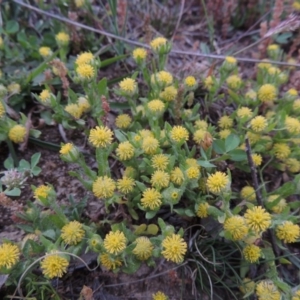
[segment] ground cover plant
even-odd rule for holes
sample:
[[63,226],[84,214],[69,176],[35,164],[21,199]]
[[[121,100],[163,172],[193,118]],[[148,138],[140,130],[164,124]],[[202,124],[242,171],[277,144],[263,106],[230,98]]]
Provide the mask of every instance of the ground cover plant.
[[[106,51],[100,51],[91,43],[97,33],[90,33],[85,37],[72,25],[67,26],[57,20],[38,23],[37,32],[30,27],[21,30],[19,23],[11,18],[21,13],[21,5],[15,3],[3,3],[5,26],[1,29],[0,50],[1,61],[0,84],[0,138],[8,153],[1,176],[1,205],[8,208],[15,206],[25,184],[30,180],[32,192],[23,206],[14,213],[13,219],[24,234],[20,243],[4,238],[0,246],[0,270],[4,277],[3,288],[8,299],[64,299],[63,291],[56,289],[55,281],[67,279],[75,261],[81,261],[85,269],[92,273],[99,269],[110,274],[135,274],[145,265],[155,270],[162,261],[171,262],[176,283],[192,285],[194,294],[190,298],[205,297],[209,299],[300,299],[299,265],[299,244],[300,234],[299,219],[300,151],[300,101],[295,74],[296,61],[289,60],[279,43],[289,38],[276,27],[273,28],[274,39],[262,37],[259,49],[264,56],[258,63],[249,65],[252,76],[244,72],[235,54],[224,56],[220,62],[212,64],[204,75],[193,70],[179,74],[169,68],[172,53],[176,53],[171,38],[155,34],[144,47],[129,47],[122,38],[125,34],[126,14],[116,12],[123,7],[115,1],[101,2],[101,8],[109,13],[109,29],[121,38]],[[30,146],[30,142],[56,149],[61,161],[70,166],[69,174],[82,184],[86,196],[78,200],[72,195],[59,202],[57,187],[49,182],[34,184],[34,180],[41,172],[39,165],[40,153],[33,154],[29,162],[19,158]],[[66,14],[70,6],[78,12],[72,19],[82,18],[88,25],[96,21],[91,14],[95,8],[89,1],[75,1],[67,5],[57,4],[61,12]],[[58,127],[64,141],[60,145],[39,139],[46,125]],[[125,63],[126,72],[110,79],[102,75],[105,69],[113,68],[115,63]],[[153,292],[151,298],[155,300],[176,299],[162,287]],[[91,197],[102,206],[91,216],[84,213]],[[93,288],[82,286],[80,299],[92,299]],[[95,256],[95,267],[82,258],[86,253]],[[231,23],[237,27],[246,24],[248,20],[237,20],[235,14]],[[186,281],[178,276],[180,267],[188,274]],[[277,1],[271,20],[276,20],[276,10],[284,1]],[[49,9],[47,4],[40,2],[39,9]],[[231,29],[222,24],[222,32],[228,33]],[[203,8],[207,14],[211,8],[203,2]],[[33,114],[38,117],[39,125],[34,124]],[[299,9],[297,0],[292,7]],[[101,39],[98,46],[104,47]],[[78,42],[87,41],[83,46]]]

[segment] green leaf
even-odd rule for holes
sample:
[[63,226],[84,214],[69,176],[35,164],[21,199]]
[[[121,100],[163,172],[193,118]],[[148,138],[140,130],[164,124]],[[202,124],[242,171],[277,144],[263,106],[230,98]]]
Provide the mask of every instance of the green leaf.
[[240,143],[240,140],[238,136],[234,134],[230,134],[226,139],[225,142],[225,146],[226,152],[228,152],[236,148],[237,148]]
[[13,34],[19,31],[19,26],[18,22],[14,21],[15,20],[11,20],[7,22],[5,28],[6,33],[9,34]]
[[6,194],[4,195],[11,196],[19,196],[21,195],[21,191],[20,189],[15,187],[16,188],[14,188],[11,190],[3,192]]
[[107,96],[107,80],[105,76],[104,78],[101,79],[103,80],[100,80],[97,86],[98,91],[99,95],[99,96],[103,95]]
[[20,159],[19,165],[19,169],[20,171],[29,170],[31,169],[30,163],[23,159],[21,161]]
[[127,57],[129,55],[119,55],[121,56],[116,56],[112,58],[107,59],[103,61],[101,61],[101,65],[100,68],[102,68],[112,64]]
[[136,212],[132,207],[128,207],[128,211],[131,216],[134,220],[138,220],[139,218],[138,214]]
[[199,165],[205,168],[217,167],[215,165],[206,160],[199,160],[197,161]]
[[215,140],[213,143],[213,149],[217,154],[221,154],[226,153],[225,142],[224,140],[218,139],[220,140]]
[[147,228],[147,234],[152,235],[157,235],[158,231],[159,231],[159,227],[155,224],[149,224]]
[[31,166],[32,168],[36,166],[38,163],[40,159],[41,155],[41,153],[34,153],[36,154],[32,155],[31,160]]
[[145,217],[147,218],[145,219],[153,219],[151,218],[155,217],[156,213],[157,215],[157,210],[153,210],[155,211],[149,211],[147,212]]
[[158,219],[158,224],[162,232],[166,229],[166,225],[163,219],[159,218]]
[[14,167],[14,162],[12,157],[11,156],[7,158],[4,162],[4,167],[8,170],[13,169]]
[[123,142],[127,141],[127,138],[123,132],[117,129],[114,131],[116,138],[117,138],[119,142]]
[[230,159],[234,161],[246,161],[247,159],[247,155],[245,151],[241,149],[236,149],[231,151],[230,150],[229,156],[230,154]]
[[49,229],[43,232],[43,236],[44,236],[51,239],[51,240],[55,240],[56,239],[56,235],[54,230],[53,229]]
[[300,206],[300,201],[295,201],[293,202],[289,202],[289,204],[288,204],[290,208],[295,209],[299,208]]
[[136,235],[140,235],[144,233],[147,228],[147,225],[146,224],[142,224],[138,226],[135,228],[134,234]]
[[142,193],[146,188],[145,184],[138,181],[136,181],[136,184],[138,188],[139,188]]

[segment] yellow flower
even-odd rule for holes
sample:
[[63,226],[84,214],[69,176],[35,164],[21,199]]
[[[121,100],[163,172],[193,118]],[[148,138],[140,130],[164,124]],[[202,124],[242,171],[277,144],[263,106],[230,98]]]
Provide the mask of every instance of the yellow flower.
[[196,120],[194,124],[194,127],[197,129],[201,129],[206,131],[208,127],[208,123],[204,120]]
[[298,119],[291,117],[287,116],[285,120],[285,126],[288,132],[292,134],[299,134],[300,132],[300,121]]
[[201,203],[200,203],[197,209],[196,213],[198,217],[203,218],[204,218],[208,216],[208,212],[209,204],[205,202]]
[[77,66],[84,64],[90,64],[92,63],[94,59],[94,55],[90,52],[84,52],[80,54],[76,57],[75,63]]
[[230,117],[225,115],[226,116],[223,116],[219,119],[218,124],[220,128],[224,129],[228,129],[232,127],[233,125],[233,121]]
[[47,198],[49,195],[52,189],[50,186],[42,185],[41,185],[35,189],[34,194],[34,198],[38,200],[41,198]]
[[173,75],[166,71],[161,71],[157,73],[156,73],[154,77],[154,81],[161,85],[166,86],[168,86],[172,84],[173,82]]
[[129,95],[134,95],[136,93],[137,89],[137,84],[134,79],[130,78],[125,78],[119,83],[119,87],[121,91]]
[[198,179],[200,175],[200,172],[198,166],[196,167],[190,167],[186,170],[186,174],[189,179]]
[[112,231],[111,231],[106,235],[104,240],[104,244],[103,244],[106,251],[111,254],[115,254],[116,255],[121,253],[126,247],[127,240],[123,232],[122,232],[118,230],[114,232]]
[[76,71],[76,72],[80,79],[85,80],[90,80],[94,78],[96,74],[94,67],[89,64],[81,64],[77,66]]
[[189,76],[185,78],[184,82],[187,87],[192,88],[196,86],[197,84],[197,82],[194,76]]
[[189,138],[189,134],[186,128],[185,128],[181,126],[177,126],[173,127],[170,133],[171,138],[176,142],[180,142],[187,141]]
[[138,237],[135,242],[136,243],[136,247],[132,251],[134,255],[136,255],[139,260],[146,260],[150,258],[152,254],[152,252],[154,248],[149,238],[145,237]]
[[255,288],[255,282],[251,280],[252,279],[246,277],[246,278],[243,279],[243,284],[239,287],[240,291],[244,294],[253,293]]
[[52,50],[48,47],[47,47],[43,46],[45,47],[40,47],[39,50],[39,54],[44,58],[46,58],[52,55]]
[[263,59],[263,62],[258,63],[258,65],[257,65],[259,69],[266,69],[266,70],[270,68],[271,66],[272,68],[271,62],[270,64],[268,59]]
[[184,175],[180,168],[179,167],[175,167],[171,172],[170,178],[171,182],[175,184],[180,185],[183,183],[184,179]]
[[186,165],[189,167],[196,167],[200,169],[200,165],[199,167],[197,160],[193,158],[187,158],[185,161]]
[[237,63],[237,61],[234,57],[230,56],[226,56],[228,57],[225,57],[226,62],[233,64]]
[[255,166],[257,167],[261,165],[262,161],[262,156],[259,154],[252,154],[252,158],[254,165]]
[[281,299],[281,295],[277,288],[271,280],[264,280],[257,284],[256,289],[256,295],[258,296],[258,300],[279,300]]
[[117,148],[116,151],[118,158],[123,161],[131,159],[134,155],[134,148],[132,144],[128,141],[126,141],[121,143],[120,143]]
[[49,254],[42,260],[41,265],[42,273],[47,277],[50,279],[57,277],[61,278],[62,277],[64,273],[66,273],[69,263],[67,259],[57,254],[52,253],[54,254]]
[[207,90],[211,90],[211,88],[212,88],[214,84],[214,80],[213,80],[212,76],[207,76],[209,77],[205,78],[203,82],[204,86]]
[[281,143],[275,143],[273,147],[273,150],[275,157],[281,160],[287,159],[291,152],[290,148],[287,144]]
[[268,51],[272,51],[277,50],[279,49],[279,45],[275,44],[272,44],[268,46],[267,49]]
[[11,94],[19,94],[21,90],[21,88],[20,84],[14,82],[10,84],[7,87],[7,91]]
[[159,189],[168,187],[170,179],[170,175],[169,174],[165,172],[160,170],[157,170],[152,174],[151,179],[151,184],[155,187]]
[[196,144],[200,145],[205,139],[207,131],[202,129],[199,129],[195,131],[193,135],[193,140],[194,140]]
[[271,216],[267,211],[266,213],[265,209],[260,206],[255,206],[252,208],[248,208],[244,216],[248,227],[256,233],[260,233],[263,232],[269,228],[271,224]]
[[69,44],[70,38],[70,37],[67,33],[63,32],[59,32],[55,37],[56,41],[59,46],[65,46]]
[[[292,300],[300,300],[300,290],[297,290],[293,295]],[[300,2],[299,4],[299,11],[300,9]]]
[[148,208],[152,210],[158,209],[161,205],[162,203],[161,199],[162,195],[155,189],[153,188],[149,188],[145,190],[144,189],[143,195],[141,199],[141,203],[143,207],[144,208]]
[[286,166],[288,170],[289,171],[293,173],[297,173],[300,172],[300,163],[297,159],[293,158],[288,158],[285,162]]
[[225,139],[231,134],[231,130],[229,129],[224,129],[222,130],[218,133],[221,139]]
[[0,118],[1,118],[5,115],[6,111],[4,106],[0,100]]
[[255,201],[256,200],[256,196],[255,189],[253,187],[249,186],[244,186],[246,187],[243,187],[240,193],[241,193],[241,197],[244,199],[251,201]]
[[242,82],[241,78],[237,75],[233,75],[229,76],[226,80],[227,84],[230,89],[236,90],[240,88],[242,83]]
[[270,67],[268,70],[268,74],[272,75],[273,76],[279,75],[281,72],[279,68],[275,67]]
[[158,292],[152,295],[152,300],[167,300],[169,299],[163,292],[159,291]]
[[290,88],[292,89],[289,89],[286,93],[290,95],[291,96],[297,97],[298,95],[298,91],[294,88]]
[[99,176],[93,183],[92,190],[95,196],[99,198],[104,198],[106,199],[111,197],[115,194],[114,193],[116,186],[114,180],[106,176]]
[[178,93],[177,89],[173,86],[167,86],[169,87],[165,87],[165,89],[160,93],[160,97],[161,99],[166,101],[169,102],[174,101],[176,98]]
[[9,243],[5,243],[0,246],[0,268],[2,268],[4,267],[8,269],[12,268],[19,260],[20,252],[19,248],[15,245]]
[[257,116],[250,121],[250,125],[252,130],[258,133],[262,132],[267,126],[268,125],[267,122],[266,118],[262,116]]
[[159,141],[153,137],[149,136],[143,139],[142,146],[143,151],[147,154],[151,155],[155,154],[159,147]]
[[108,270],[114,270],[122,265],[122,261],[118,258],[114,258],[109,255],[110,254],[105,253],[100,255],[100,262],[103,267],[104,267]]
[[73,104],[69,104],[65,107],[65,111],[75,118],[76,119],[80,119],[80,116],[81,118],[83,112],[82,111],[82,110],[78,104],[77,104],[71,103]]
[[104,148],[111,144],[112,140],[113,133],[112,132],[108,127],[100,126],[102,127],[96,126],[96,128],[90,130],[89,141],[94,147],[100,148]]
[[148,108],[151,112],[156,113],[154,112],[161,113],[165,110],[165,106],[163,102],[161,100],[157,99],[150,101],[147,105]]
[[60,150],[61,158],[68,162],[76,162],[79,156],[79,152],[77,148],[71,143],[63,144]]
[[181,263],[187,250],[187,245],[183,238],[179,237],[181,236],[177,234],[172,234],[172,235],[165,238],[162,243],[162,246],[164,249],[161,253],[167,261],[171,261],[177,263]]
[[117,182],[117,187],[121,193],[127,194],[133,191],[135,184],[135,180],[129,177],[123,176],[123,178],[119,179]]
[[228,71],[232,71],[237,65],[237,61],[234,57],[230,56],[227,56],[224,61],[222,65],[223,68]]
[[249,244],[251,245],[247,245],[243,250],[243,254],[246,260],[252,263],[254,263],[258,261],[260,256],[261,256],[261,249],[257,246],[253,244]]
[[131,117],[127,114],[122,114],[120,115],[116,118],[115,123],[118,128],[125,129],[129,127],[132,121]]
[[207,180],[207,187],[209,191],[215,194],[218,194],[225,190],[230,183],[229,180],[228,175],[222,172],[218,171],[216,173],[209,175],[208,179]]
[[300,99],[298,99],[294,101],[293,104],[293,110],[298,111],[300,110]]
[[143,48],[136,48],[133,52],[133,54],[132,54],[135,61],[138,62],[144,60],[145,60],[145,59],[147,55],[147,51]]
[[297,0],[295,1],[294,1],[292,5],[293,9],[297,10],[295,11],[300,11],[300,4]]
[[73,221],[71,222],[70,222],[66,225],[62,227],[61,232],[61,237],[65,243],[71,245],[75,245],[81,242],[85,234],[85,232],[83,228],[83,225],[77,221]]
[[102,247],[103,241],[102,239],[98,234],[94,234],[89,238],[88,243],[89,246],[92,251],[96,252],[100,250],[101,250],[101,245]]
[[152,167],[155,169],[161,170],[165,170],[167,168],[169,161],[169,157],[167,155],[161,154],[156,154],[158,155],[154,155],[151,160],[152,162]]
[[147,129],[142,129],[144,130],[141,130],[138,132],[139,134],[143,139],[147,137],[154,137],[153,131],[152,133],[151,131]]
[[51,95],[49,91],[50,90],[44,89],[39,95],[39,99],[40,99],[42,103],[46,104],[50,104],[50,99]]
[[251,109],[247,107],[240,107],[237,111],[237,117],[244,119],[250,119],[252,117],[253,113]]
[[150,45],[153,51],[158,52],[159,52],[159,51],[162,47],[167,45],[167,39],[166,39],[162,37],[158,37],[154,39],[150,42]]
[[251,89],[245,94],[245,98],[248,98],[250,100],[255,101],[257,97],[257,93],[253,90]]
[[271,84],[263,84],[259,89],[257,95],[258,99],[262,102],[272,102],[276,99],[277,95],[277,91],[275,86]]
[[279,239],[284,241],[286,243],[294,243],[300,236],[300,229],[299,225],[293,223],[289,221],[285,221],[280,225],[276,227],[276,235]]
[[75,4],[77,8],[81,8],[85,3],[86,0],[74,0]]
[[234,216],[227,218],[225,222],[224,223],[224,229],[230,233],[232,237],[233,240],[240,240],[244,238],[247,234],[248,232],[248,228],[247,226],[244,218],[240,216]]
[[89,111],[91,107],[91,106],[87,98],[83,97],[79,97],[77,102],[79,107],[82,111],[84,113]]
[[284,210],[287,205],[286,200],[279,195],[272,195],[267,197],[267,203],[271,203],[278,200],[280,198],[279,202],[274,206],[270,208],[271,211],[275,213],[279,214]]
[[22,125],[15,125],[9,130],[8,135],[9,139],[15,143],[20,143],[24,142],[26,135],[26,128]]

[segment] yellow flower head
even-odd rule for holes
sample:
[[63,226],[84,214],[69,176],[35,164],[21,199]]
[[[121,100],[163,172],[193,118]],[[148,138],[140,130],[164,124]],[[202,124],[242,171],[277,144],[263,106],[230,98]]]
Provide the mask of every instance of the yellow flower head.
[[262,132],[267,126],[268,124],[266,118],[262,116],[257,116],[250,121],[250,125],[252,130],[258,133]]
[[57,254],[53,253],[54,254],[49,254],[41,261],[41,265],[42,273],[47,277],[50,279],[57,277],[61,278],[62,277],[64,273],[66,273],[69,263],[67,259]]
[[45,89],[39,94],[39,98],[43,104],[50,104],[50,99],[51,95],[49,91],[50,90]]
[[167,155],[161,154],[157,154],[153,156],[151,160],[152,162],[152,167],[155,169],[161,170],[165,170],[167,168],[169,161],[169,157]]
[[206,131],[208,127],[208,123],[204,120],[196,120],[194,124],[195,129],[201,129]]
[[80,119],[80,116],[81,118],[83,112],[79,105],[77,104],[71,103],[73,104],[69,104],[65,107],[65,111],[70,114],[70,115],[76,119]]
[[167,86],[171,85],[173,82],[173,78],[172,74],[166,71],[159,71],[161,72],[156,73],[154,77],[155,82],[154,83],[156,82],[160,85]]
[[0,118],[1,118],[5,115],[6,111],[4,106],[0,100]]
[[162,246],[164,249],[161,253],[167,261],[171,261],[177,263],[181,263],[187,250],[187,245],[183,238],[179,237],[181,236],[177,234],[172,234],[172,235],[165,238],[162,243]]
[[221,139],[225,139],[231,134],[231,130],[229,129],[224,129],[222,130],[218,133]]
[[177,96],[178,92],[176,88],[173,86],[167,86],[169,87],[165,87],[165,88],[160,94],[160,98],[165,101],[170,102],[175,100]]
[[59,32],[55,37],[56,41],[59,46],[65,46],[69,44],[70,38],[70,37],[67,33],[63,32]]
[[14,82],[10,84],[7,87],[7,91],[11,94],[19,94],[21,92],[21,88],[20,84]]
[[136,48],[133,52],[132,57],[133,55],[134,60],[137,62],[145,60],[145,59],[147,55],[147,51],[143,48]]
[[42,185],[41,185],[35,189],[34,194],[34,198],[38,200],[41,198],[47,198],[49,195],[52,189],[50,186]]
[[[279,200],[279,202],[274,206],[270,208],[271,211],[275,213],[279,214],[284,210],[287,205],[286,200],[279,195],[270,195],[272,196],[268,196],[267,201],[269,203],[271,203],[275,201]],[[280,197],[280,200],[279,199]]]
[[108,270],[114,270],[119,267],[122,266],[122,262],[119,258],[111,257],[109,254],[105,253],[100,255],[100,262],[103,267]]
[[224,129],[228,129],[232,127],[233,125],[233,121],[230,117],[225,115],[226,116],[223,116],[219,119],[218,124],[220,128]]
[[111,197],[115,194],[114,193],[116,186],[114,180],[106,176],[99,176],[93,183],[92,190],[95,196],[99,198],[104,198],[106,199]]
[[202,129],[199,129],[195,131],[193,135],[193,140],[194,140],[196,144],[200,145],[205,139],[207,131]]
[[224,61],[222,65],[223,68],[228,71],[232,71],[237,65],[237,61],[234,57],[230,56],[227,56]]
[[290,155],[291,151],[289,146],[287,144],[283,143],[275,143],[273,147],[273,151],[276,158],[282,160],[286,159]]
[[275,67],[270,67],[268,70],[268,74],[275,76],[279,75],[281,72],[279,68]]
[[245,260],[250,261],[248,262],[254,263],[258,261],[260,256],[261,256],[261,249],[257,246],[253,244],[249,244],[251,245],[248,245],[243,249],[243,253]]
[[119,83],[119,87],[121,91],[131,96],[135,94],[137,90],[137,84],[134,79],[130,78],[125,78]]
[[252,279],[246,277],[246,278],[243,279],[243,284],[239,287],[240,291],[244,294],[252,293],[254,291],[255,287],[255,282],[251,280]]
[[158,189],[163,188],[164,188],[168,187],[170,179],[170,175],[169,174],[165,172],[160,170],[157,170],[152,174],[151,179],[151,183],[154,187]]
[[186,128],[185,128],[181,126],[177,126],[173,127],[170,133],[171,139],[176,142],[180,142],[187,141],[189,138],[189,134]]
[[163,292],[159,291],[158,292],[152,295],[152,300],[169,300],[169,297],[164,294]]
[[293,223],[289,221],[285,221],[280,225],[276,227],[276,235],[279,239],[284,241],[286,243],[294,243],[300,236],[300,229],[299,225]]
[[118,116],[115,121],[116,126],[121,129],[125,129],[129,127],[132,121],[131,117],[127,114],[122,114]]
[[96,128],[90,130],[89,141],[94,147],[100,148],[104,148],[111,144],[112,140],[113,133],[112,132],[108,127],[100,126],[102,127],[96,126]]
[[292,5],[293,9],[297,10],[295,11],[300,11],[300,2],[297,1],[297,0],[295,1],[294,1]]
[[224,223],[224,229],[230,233],[232,237],[233,240],[241,240],[246,236],[248,232],[248,228],[247,226],[244,218],[240,216],[233,216],[228,218],[227,218],[225,222]]
[[175,167],[171,172],[171,174],[170,178],[171,182],[175,184],[180,185],[183,183],[184,179],[184,174],[179,167]]
[[156,189],[152,188],[147,188],[149,189],[144,190],[143,195],[141,199],[141,203],[143,207],[144,208],[148,208],[152,210],[156,210],[157,209],[161,206],[162,202],[161,200],[162,196]]
[[258,98],[261,102],[272,102],[276,99],[277,95],[277,91],[275,86],[271,84],[263,84],[259,89],[257,94]]
[[15,143],[20,143],[24,142],[26,135],[26,128],[22,125],[15,125],[9,130],[8,135],[9,139]]
[[129,167],[126,167],[124,171],[123,176],[129,177],[134,179],[136,177],[137,173],[136,169],[132,168],[134,167],[127,166]]
[[120,143],[117,148],[116,151],[118,158],[123,161],[131,159],[134,155],[134,148],[132,144],[128,141],[126,141],[121,143]]
[[[294,292],[292,299],[293,300],[300,300],[300,290],[296,290],[298,291]],[[299,11],[300,9],[300,2],[299,4]]]
[[187,158],[185,161],[186,165],[189,167],[195,167],[200,168],[200,166],[198,164],[197,160],[193,158]]
[[265,209],[260,206],[255,206],[252,208],[248,208],[244,216],[248,227],[256,233],[260,233],[263,232],[269,228],[271,224],[271,216],[267,211],[266,213]]
[[127,194],[133,191],[135,184],[135,183],[134,179],[129,177],[123,176],[123,178],[119,179],[117,182],[117,187],[120,192],[124,194]]
[[87,98],[83,97],[79,97],[77,102],[79,107],[82,111],[84,113],[89,111],[91,107],[91,106]]
[[77,74],[80,79],[85,80],[89,80],[93,79],[96,75],[96,74],[95,70],[93,66],[89,64],[81,64],[77,66],[76,71]]
[[89,64],[93,63],[94,57],[94,55],[90,52],[84,52],[80,54],[76,57],[75,63],[77,66],[84,64]]
[[192,88],[196,87],[197,83],[197,82],[194,76],[189,76],[185,78],[184,82],[185,84],[188,88]]
[[285,126],[287,130],[289,133],[298,135],[300,132],[300,121],[298,119],[288,116],[287,116],[285,120]]
[[285,162],[287,170],[293,173],[297,173],[300,172],[300,163],[297,159],[293,158],[288,158]]
[[298,95],[298,91],[294,88],[289,89],[286,93],[288,95],[292,97],[294,97],[294,99],[296,99]]
[[209,191],[215,194],[218,194],[225,190],[230,183],[229,180],[228,175],[222,172],[218,171],[216,173],[209,175],[208,179],[207,180],[207,187]]
[[256,289],[256,295],[258,296],[258,300],[267,300],[265,299],[272,300],[279,300],[281,299],[281,295],[279,291],[272,281],[270,280],[264,280],[257,284]]
[[296,99],[293,103],[293,110],[299,112],[300,110],[300,99]]
[[68,162],[76,162],[79,156],[79,152],[77,148],[71,143],[63,144],[60,150],[61,158]]
[[75,4],[77,8],[82,8],[80,7],[84,6],[86,0],[74,0]]
[[154,99],[156,100],[151,100],[147,105],[148,109],[153,113],[161,113],[165,110],[165,106],[164,103],[160,100],[158,99]]
[[272,44],[268,46],[267,49],[268,51],[272,51],[277,50],[279,49],[279,45],[275,44]]
[[246,187],[243,187],[240,193],[242,198],[250,201],[254,201],[256,200],[256,196],[255,189],[253,187],[249,186],[244,186]]
[[208,212],[209,204],[205,202],[201,203],[200,203],[197,209],[196,213],[199,218],[204,218],[208,216]]
[[240,88],[242,84],[242,80],[241,79],[238,75],[233,75],[229,76],[226,80],[227,84],[230,89],[236,90]]
[[257,97],[257,94],[254,90],[250,89],[247,93],[246,91],[245,98],[250,100],[255,101]]
[[254,165],[255,166],[257,167],[261,165],[262,161],[262,156],[259,154],[255,154],[257,153],[253,154],[252,153],[252,158]]
[[208,76],[208,77],[204,79],[203,84],[204,86],[208,91],[212,89],[210,88],[212,88],[214,84],[214,80],[213,80],[212,76]]
[[149,136],[144,138],[142,144],[142,148],[145,153],[149,155],[151,155],[155,154],[159,147],[159,142],[156,138]]
[[154,248],[149,238],[145,237],[138,237],[135,242],[136,243],[136,247],[132,251],[135,256],[140,260],[146,260],[150,258],[152,254],[152,252]]
[[106,235],[104,240],[104,244],[103,244],[106,251],[111,254],[115,254],[116,255],[121,253],[126,247],[127,240],[123,232],[122,232],[118,230],[114,232],[112,231],[111,231]]
[[159,52],[159,51],[162,47],[167,45],[167,39],[166,39],[162,37],[158,37],[154,39],[150,42],[150,45],[153,51],[158,52]]
[[61,237],[66,244],[71,245],[75,245],[81,242],[85,234],[85,232],[82,224],[76,221],[71,221],[73,222],[70,222],[61,229]]
[[4,268],[9,269],[13,267],[19,260],[20,255],[20,251],[18,247],[15,245],[9,243],[5,243],[0,246],[0,268]]
[[44,58],[46,58],[52,55],[53,51],[52,53],[52,50],[48,47],[43,46],[45,47],[40,47],[39,50],[39,54]]
[[186,171],[187,178],[192,179],[198,179],[200,175],[199,167],[197,166],[193,166],[195,167],[189,167]]
[[253,114],[252,110],[250,108],[246,107],[240,107],[237,111],[237,117],[243,119],[247,119],[247,120],[251,118]]

